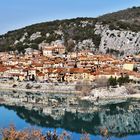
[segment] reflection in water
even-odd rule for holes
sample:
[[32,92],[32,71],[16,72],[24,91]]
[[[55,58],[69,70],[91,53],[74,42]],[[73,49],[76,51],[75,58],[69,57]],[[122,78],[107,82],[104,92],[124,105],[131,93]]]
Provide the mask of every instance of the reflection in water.
[[[38,110],[34,110],[30,111],[24,107],[12,106],[7,106],[5,105],[6,108],[11,109],[17,112],[17,115],[31,124],[33,124],[44,127],[58,128],[63,128],[66,130],[68,130],[81,133],[82,129],[91,134],[98,135],[100,134],[100,130],[104,128],[107,128],[110,136],[123,137],[129,135],[131,135],[140,134],[140,102],[135,100],[126,100],[128,101],[122,103],[110,104],[99,106],[100,109],[94,112],[90,113],[87,111],[81,112],[75,111],[77,112],[66,111],[61,115],[57,116],[58,114],[58,110],[54,110],[50,115],[46,115],[44,114],[42,109]],[[90,105],[85,103],[86,107]]]

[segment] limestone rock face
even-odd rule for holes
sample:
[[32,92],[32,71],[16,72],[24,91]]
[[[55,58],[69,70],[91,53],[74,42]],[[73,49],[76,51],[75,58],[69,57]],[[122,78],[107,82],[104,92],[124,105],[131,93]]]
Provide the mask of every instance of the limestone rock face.
[[99,48],[99,51],[103,53],[115,53],[119,55],[124,56],[132,54],[136,54],[139,53],[140,47],[140,32],[136,32],[121,30],[110,30],[108,26],[107,25],[105,26],[101,24],[96,24],[95,27],[95,33],[101,35],[101,40]]
[[95,46],[95,45],[92,40],[93,39],[88,39],[84,40],[80,42],[78,42],[75,48],[78,48],[80,50],[86,50],[87,49],[94,50]]
[[30,37],[30,41],[34,40],[40,37],[41,37],[41,32],[35,32],[37,33],[33,33]]

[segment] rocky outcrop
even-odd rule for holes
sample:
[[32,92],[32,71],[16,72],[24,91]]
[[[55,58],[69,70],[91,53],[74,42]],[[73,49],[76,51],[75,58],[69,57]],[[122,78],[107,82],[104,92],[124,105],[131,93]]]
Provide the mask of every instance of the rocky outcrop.
[[103,53],[109,53],[114,54],[120,56],[128,55],[132,54],[136,54],[139,53],[140,47],[140,32],[136,32],[121,30],[110,30],[108,25],[96,24],[95,27],[95,33],[101,35],[101,40],[99,48],[99,51]]
[[89,49],[94,51],[95,49],[95,45],[93,41],[91,40],[93,39],[88,39],[84,40],[80,42],[77,43],[75,47],[76,48],[78,48],[80,50],[84,50]]
[[113,88],[109,87],[111,88],[102,88],[94,89],[91,91],[91,95],[94,95],[94,97],[98,97],[102,98],[109,97],[107,98],[112,97],[117,97],[115,98],[120,97],[126,97],[130,94],[129,93],[126,88],[125,86],[120,86],[122,87]]
[[40,37],[41,37],[41,32],[35,32],[37,33],[33,33],[30,37],[30,41],[35,40]]

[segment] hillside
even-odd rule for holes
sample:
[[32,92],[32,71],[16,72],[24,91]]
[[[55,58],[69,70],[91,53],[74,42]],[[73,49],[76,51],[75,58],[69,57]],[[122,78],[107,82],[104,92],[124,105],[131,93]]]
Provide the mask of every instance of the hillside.
[[[47,43],[51,43],[53,41],[59,40],[63,40],[66,46],[70,46],[69,45],[68,43],[70,39],[74,40],[77,42],[81,41],[85,39],[92,39],[96,46],[99,46],[100,40],[100,36],[95,34],[93,29],[95,28],[96,19],[84,18],[78,18],[76,19],[64,20],[58,21],[60,20],[55,21],[42,23],[33,25],[17,30],[8,32],[7,34],[0,36],[0,51],[5,51],[19,49],[17,50],[21,51],[25,48],[31,47],[36,49],[38,48],[38,44],[42,42],[43,41]],[[70,47],[69,49],[68,47],[68,51],[71,51]]]
[[120,29],[120,28],[133,31],[140,31],[140,7],[132,7],[134,8],[129,8],[125,10],[123,10],[116,12],[104,15],[99,17],[98,20],[99,21],[100,21],[104,24],[108,24],[110,25],[110,29]]
[[[131,49],[135,50],[134,47],[137,50],[140,48],[140,34],[139,36],[140,28],[140,7],[135,7],[113,13],[104,15],[97,18],[80,18],[63,20],[59,20],[48,22],[41,23],[33,25],[14,31],[10,31],[4,35],[0,35],[0,51],[12,51],[17,50],[20,52],[26,52],[23,50],[30,47],[34,49],[38,49],[39,44],[43,42],[48,43],[53,43],[58,40],[63,43],[66,47],[67,52],[73,51],[77,50],[90,49],[96,53],[112,53],[116,55],[124,55],[126,50],[120,51],[120,49],[127,45],[129,38],[130,45],[132,45]],[[131,53],[136,53],[138,51],[134,51]],[[115,43],[114,41],[119,40]],[[110,44],[114,43],[114,45]],[[119,44],[119,46],[115,45]],[[105,39],[108,38],[108,40]],[[111,39],[114,38],[114,40]]]

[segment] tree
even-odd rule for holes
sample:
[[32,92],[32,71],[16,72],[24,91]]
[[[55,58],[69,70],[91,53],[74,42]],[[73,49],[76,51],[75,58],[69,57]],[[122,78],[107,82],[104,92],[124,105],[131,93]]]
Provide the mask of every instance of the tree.
[[117,81],[120,87],[121,85],[122,87],[123,82],[124,84],[123,77],[122,76],[118,78]]
[[119,85],[120,86],[121,86],[125,83],[129,83],[130,82],[129,75],[124,75],[126,76],[122,76],[117,79],[117,81]]
[[30,47],[33,49],[36,49],[37,51],[38,47],[38,44],[32,43]]
[[126,76],[122,78],[124,78],[124,83],[129,83],[130,82],[129,75],[124,75]]
[[133,71],[137,72],[139,70],[137,69],[139,68],[135,67],[134,66]]
[[111,76],[108,80],[108,84],[111,86],[116,86],[117,85],[117,81],[116,77],[114,78]]

